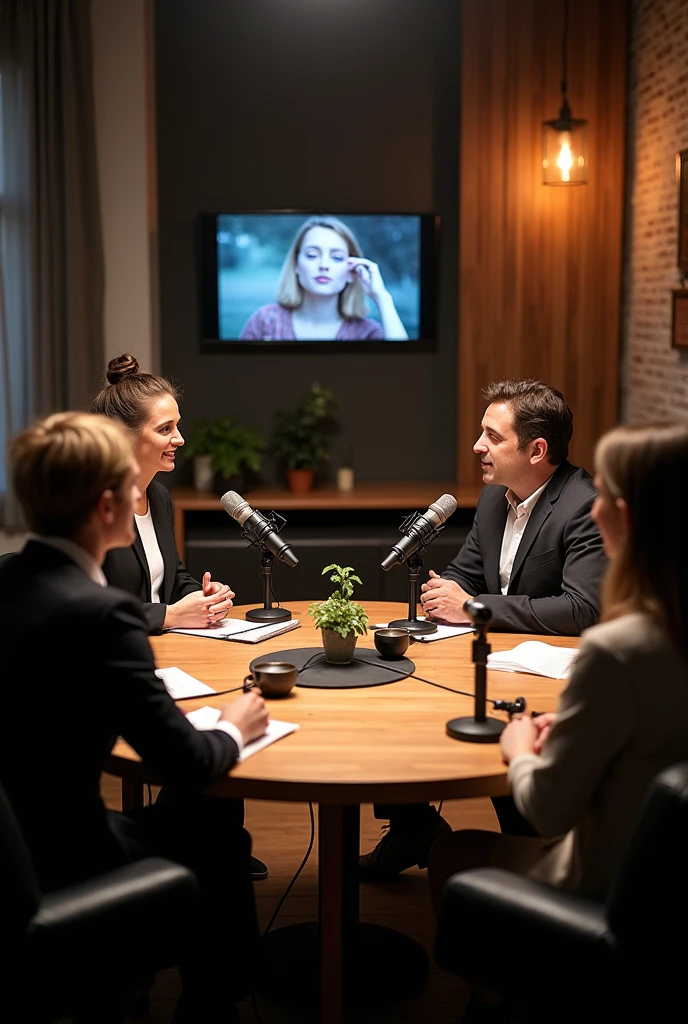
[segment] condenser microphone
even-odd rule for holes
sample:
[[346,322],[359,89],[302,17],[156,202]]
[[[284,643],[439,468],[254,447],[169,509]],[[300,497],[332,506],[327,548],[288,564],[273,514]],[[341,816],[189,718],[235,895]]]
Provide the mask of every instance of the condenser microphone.
[[281,561],[294,568],[298,563],[298,559],[293,552],[291,546],[280,537],[278,531],[280,527],[276,522],[275,513],[266,516],[251,507],[237,492],[228,491],[221,498],[221,504],[224,509],[244,530],[244,534],[253,545],[265,548]]
[[404,562],[419,549],[423,549],[433,540],[444,526],[445,521],[457,509],[457,501],[451,494],[445,493],[432,503],[424,514],[413,514],[401,525],[402,538],[393,546],[381,565],[384,570],[388,571],[393,565]]

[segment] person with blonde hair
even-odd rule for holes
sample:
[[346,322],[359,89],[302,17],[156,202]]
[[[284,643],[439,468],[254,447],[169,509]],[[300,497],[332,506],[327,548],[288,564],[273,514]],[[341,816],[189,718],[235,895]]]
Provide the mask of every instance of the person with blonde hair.
[[[174,1021],[232,1021],[231,1002],[246,994],[244,960],[257,950],[257,925],[250,873],[250,838],[241,825],[241,803],[204,796],[204,791],[236,763],[245,743],[265,733],[268,716],[263,700],[249,693],[223,706],[219,722],[209,731],[197,732],[158,680],[141,605],[132,595],[108,585],[100,567],[109,549],[131,545],[134,536],[133,508],[140,495],[130,433],[119,423],[99,415],[69,412],[50,416],[15,436],[10,450],[15,490],[32,532],[23,550],[0,564],[0,640],[7,666],[3,696],[6,721],[26,725],[6,729],[0,749],[0,777],[25,835],[43,891],[58,888],[149,855],[167,856],[189,866],[199,878],[207,934],[214,939],[182,966],[183,994]],[[100,794],[101,773],[118,736],[123,736],[167,790],[166,798],[142,809],[124,813],[106,809]],[[58,780],[61,799],[50,799],[51,780]]]
[[601,622],[582,633],[579,653],[555,713],[514,718],[500,736],[512,794],[520,812],[539,834],[537,838],[460,830],[437,841],[430,854],[429,873],[434,903],[438,907],[445,878],[459,870],[486,865],[505,867],[559,887],[599,900],[605,897],[652,779],[663,769],[688,756],[688,535],[685,528],[685,482],[688,477],[688,428],[682,425],[619,426],[601,438],[595,456],[597,497],[591,513],[601,533],[609,564],[603,585]]
[[[331,216],[315,216],[306,220],[298,230],[285,259],[278,283],[276,303],[262,306],[251,315],[240,332],[239,340],[354,341],[362,340],[408,340],[408,334],[400,318],[391,295],[385,286],[378,264],[364,257],[353,232],[343,221]],[[368,297],[378,308],[380,320],[368,317]]]

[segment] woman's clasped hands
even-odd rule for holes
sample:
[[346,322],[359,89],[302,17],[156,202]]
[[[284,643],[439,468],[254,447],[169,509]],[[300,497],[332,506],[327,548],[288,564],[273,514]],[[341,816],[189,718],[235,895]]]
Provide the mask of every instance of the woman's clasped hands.
[[203,579],[203,589],[186,595],[174,604],[168,607],[165,623],[167,628],[199,628],[210,627],[220,622],[226,615],[233,604],[232,600],[235,594],[228,585],[210,579],[210,572],[205,572]]

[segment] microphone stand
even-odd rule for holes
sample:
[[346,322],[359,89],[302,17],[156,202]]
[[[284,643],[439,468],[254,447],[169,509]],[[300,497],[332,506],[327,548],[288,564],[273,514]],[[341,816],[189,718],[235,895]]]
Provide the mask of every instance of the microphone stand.
[[472,659],[475,665],[474,717],[464,716],[449,721],[446,725],[447,734],[453,738],[469,742],[484,743],[497,742],[501,733],[507,724],[501,720],[486,717],[486,686],[487,658],[492,649],[487,639],[487,629],[492,616],[490,610],[479,602],[469,600],[464,603],[464,609],[473,621],[475,636],[472,645]]
[[291,620],[291,612],[286,609],[272,606],[272,570],[275,557],[266,547],[261,548],[260,568],[262,580],[263,600],[263,607],[249,610],[245,613],[245,618],[250,621],[268,624]]
[[408,618],[395,620],[389,623],[389,628],[404,628],[412,635],[422,635],[437,632],[437,624],[417,619],[417,605],[420,597],[421,573],[423,562],[422,555],[425,547],[421,548],[407,559],[408,579]]

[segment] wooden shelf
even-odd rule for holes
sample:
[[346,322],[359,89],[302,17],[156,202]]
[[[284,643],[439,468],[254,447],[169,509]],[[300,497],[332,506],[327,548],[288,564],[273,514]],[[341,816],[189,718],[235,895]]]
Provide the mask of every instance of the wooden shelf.
[[[249,504],[263,512],[287,510],[405,509],[422,511],[442,494],[449,493],[455,496],[459,508],[475,508],[481,486],[457,488],[453,482],[403,481],[399,482],[362,482],[349,492],[339,491],[333,483],[320,486],[305,494],[295,494],[287,489],[279,487],[264,487],[241,494]],[[183,561],[185,554],[185,517],[187,511],[216,511],[221,509],[220,495],[209,492],[200,492],[190,487],[179,487],[171,490],[175,511],[175,533],[178,551]]]

